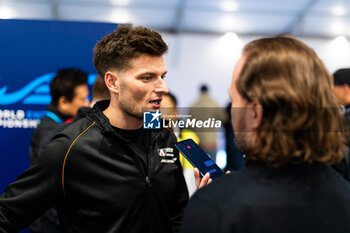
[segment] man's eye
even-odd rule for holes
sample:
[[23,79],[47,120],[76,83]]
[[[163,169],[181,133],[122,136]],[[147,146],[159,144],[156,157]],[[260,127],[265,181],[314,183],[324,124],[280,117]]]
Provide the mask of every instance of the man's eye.
[[165,79],[166,77],[166,75],[164,75],[163,74],[162,79]]
[[143,80],[148,81],[152,79],[152,77],[143,77]]

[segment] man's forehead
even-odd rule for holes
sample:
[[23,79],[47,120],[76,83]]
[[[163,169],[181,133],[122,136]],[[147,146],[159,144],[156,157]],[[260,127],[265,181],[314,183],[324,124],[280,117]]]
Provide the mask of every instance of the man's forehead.
[[127,66],[122,69],[111,68],[109,71],[114,72],[118,74],[127,73],[131,72],[137,75],[148,74],[159,74],[163,75],[167,73],[166,66],[164,61],[163,56],[157,56],[143,55],[145,56],[140,56],[132,59],[128,62]]
[[161,56],[157,56],[145,54],[141,54],[143,55],[140,55],[134,58],[130,59],[129,64],[131,64],[135,65],[145,63],[151,63],[157,61],[164,61],[164,59],[162,55]]
[[231,99],[235,96],[240,95],[237,90],[237,86],[236,88],[238,77],[239,79],[240,74],[245,62],[245,58],[246,57],[242,56],[235,65],[235,67],[233,71],[233,75],[232,76],[230,85],[228,91],[228,93]]
[[237,80],[239,76],[244,65],[246,59],[245,56],[242,56],[238,61],[235,66],[234,71],[234,78]]

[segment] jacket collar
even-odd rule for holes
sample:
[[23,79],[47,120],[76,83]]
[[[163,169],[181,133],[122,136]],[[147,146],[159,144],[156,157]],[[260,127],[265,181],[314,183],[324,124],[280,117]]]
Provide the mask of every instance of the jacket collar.
[[47,106],[46,109],[48,111],[53,113],[63,121],[63,122],[71,118],[73,118],[73,116],[66,114],[63,113],[58,110],[54,105],[51,104]]
[[[124,138],[115,131],[112,127],[110,123],[108,118],[103,114],[103,111],[109,106],[110,102],[109,100],[103,100],[96,103],[91,111],[88,116],[89,119],[96,122],[97,125],[105,131],[103,132],[110,134],[118,136],[118,137],[127,142],[125,138]],[[147,129],[150,133],[152,140],[155,140],[159,135],[160,130],[158,129]]]
[[105,131],[111,133],[113,132],[113,130],[110,123],[108,118],[103,114],[103,112],[109,105],[110,101],[108,100],[104,100],[96,103],[95,104],[90,112],[89,111],[88,118],[91,120],[96,122],[98,126],[103,128],[104,130]]

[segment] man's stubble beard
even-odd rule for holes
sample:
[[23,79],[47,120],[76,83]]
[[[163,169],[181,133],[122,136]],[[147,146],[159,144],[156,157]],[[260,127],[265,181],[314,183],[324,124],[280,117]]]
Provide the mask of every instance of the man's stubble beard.
[[[129,101],[124,101],[124,99],[123,99],[119,101],[119,106],[120,110],[130,116],[142,121],[143,119],[143,114],[140,110],[140,112],[138,112],[137,107],[135,101],[133,103],[127,102]],[[127,87],[123,84],[121,84],[120,87],[120,95],[125,91],[127,90]]]
[[242,134],[240,134],[236,136],[235,135],[234,141],[235,145],[238,149],[245,150],[248,148],[248,141],[246,137],[246,135],[241,133]]
[[119,103],[119,108],[125,113],[130,116],[138,119],[139,120],[143,120],[143,114],[142,112],[138,112],[137,110],[132,108],[129,103],[123,103],[122,101],[120,102]]
[[238,121],[238,123],[237,132],[235,129],[234,134],[235,134],[234,141],[236,147],[242,150],[246,150],[247,149],[249,145],[248,134],[245,120],[243,118],[244,114],[243,116],[242,114]]

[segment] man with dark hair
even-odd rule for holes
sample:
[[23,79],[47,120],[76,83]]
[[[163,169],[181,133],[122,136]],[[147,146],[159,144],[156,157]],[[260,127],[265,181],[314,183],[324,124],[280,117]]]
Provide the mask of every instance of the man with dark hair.
[[87,73],[86,73],[79,69],[73,68],[65,68],[59,70],[53,80],[51,81],[50,86],[51,104],[47,106],[45,115],[38,126],[34,131],[31,140],[30,158],[31,162],[35,161],[43,147],[48,144],[53,132],[67,120],[73,118],[77,114],[79,107],[86,107],[89,105],[88,96],[89,92],[87,84]]
[[350,184],[332,169],[328,166],[338,162],[344,157],[343,145],[344,141],[340,111],[333,94],[331,77],[321,61],[313,50],[297,39],[287,36],[258,39],[247,44],[234,71],[231,85],[228,90],[232,103],[232,119],[236,145],[245,151],[248,161],[245,168],[235,173],[224,176],[199,190],[191,200],[185,214],[183,232],[203,232],[210,233],[231,232],[240,233],[251,232],[317,233],[326,232],[350,232]]
[[56,206],[63,232],[153,232],[178,232],[184,209],[188,199],[188,194],[177,152],[174,148],[176,138],[168,129],[143,129],[143,110],[158,111],[163,96],[168,90],[163,78],[167,72],[163,57],[168,48],[159,33],[145,27],[119,26],[117,30],[108,35],[97,44],[94,50],[94,63],[99,75],[103,77],[110,94],[110,100],[97,102],[91,112],[87,117],[75,122],[54,137],[52,141],[38,158],[35,164],[8,187],[0,198],[0,231],[9,232],[16,231],[24,227],[52,205]]
[[346,140],[346,145],[345,150],[346,152],[344,158],[340,163],[333,166],[334,169],[338,172],[346,179],[350,182],[350,157],[349,153],[350,139],[350,69],[348,68],[338,69],[333,75],[334,87],[334,92],[337,99],[338,103],[343,109],[344,116],[343,114]]
[[350,69],[348,68],[343,68],[345,69],[340,69],[336,71],[333,75],[334,81],[334,92],[337,98],[338,103],[344,106],[346,110],[350,111]]
[[[30,158],[31,164],[35,161],[42,150],[50,141],[56,131],[63,125],[65,121],[69,120],[76,116],[78,109],[82,107],[86,107],[89,105],[88,96],[89,92],[87,84],[87,73],[77,68],[65,68],[63,69],[59,69],[56,75],[50,83],[51,104],[46,107],[46,112],[40,123],[33,133],[31,139]],[[52,233],[60,232],[58,219],[57,218],[57,212],[54,208],[50,208],[45,214],[30,225],[30,230],[33,233],[48,232]]]

